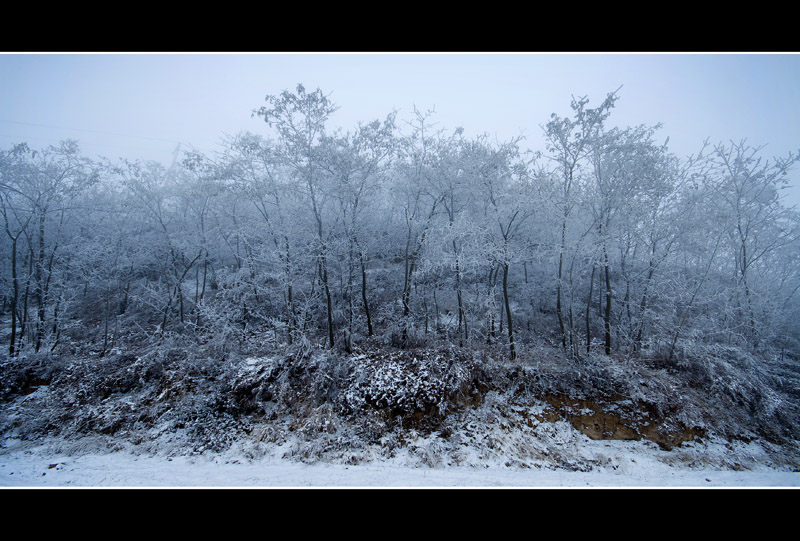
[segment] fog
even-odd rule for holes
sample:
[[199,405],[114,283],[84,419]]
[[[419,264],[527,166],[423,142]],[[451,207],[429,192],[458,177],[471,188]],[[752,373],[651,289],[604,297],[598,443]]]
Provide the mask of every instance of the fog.
[[[77,139],[86,155],[156,160],[169,165],[176,148],[215,151],[224,134],[234,135],[243,130],[269,134],[262,120],[250,117],[252,110],[262,105],[265,96],[292,89],[300,82],[308,89],[320,88],[341,108],[331,117],[330,128],[353,129],[357,122],[369,122],[397,109],[400,119],[410,120],[415,106],[421,110],[436,109],[436,122],[449,130],[462,126],[468,136],[486,133],[503,141],[523,134],[530,149],[543,149],[542,126],[552,113],[567,115],[571,97],[587,96],[594,105],[619,88],[620,99],[609,123],[620,126],[662,123],[661,140],[668,138],[671,151],[681,158],[698,152],[707,137],[711,144],[745,139],[753,146],[765,145],[768,156],[784,156],[800,147],[800,56],[793,54],[566,54],[499,53],[483,54],[309,54],[37,54],[0,54],[0,142],[5,146],[24,141],[39,149],[67,138]],[[790,201],[800,204],[800,190],[794,189]]]
[[[672,467],[798,471],[800,461],[800,214],[784,188],[798,175],[797,55],[583,55],[471,54],[1,55],[0,243],[0,341],[0,457],[31,451],[56,457],[47,468],[73,463],[63,455],[121,449],[172,456],[232,452],[244,461],[273,456],[282,460],[349,465],[386,461],[427,468],[447,467],[625,471],[628,463],[648,456]],[[615,456],[588,441],[647,441]],[[39,466],[25,460],[7,472],[39,472]]]

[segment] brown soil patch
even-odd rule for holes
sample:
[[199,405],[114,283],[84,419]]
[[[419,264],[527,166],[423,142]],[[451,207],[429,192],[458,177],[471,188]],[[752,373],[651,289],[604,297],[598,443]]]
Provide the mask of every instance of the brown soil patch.
[[655,442],[663,449],[668,450],[685,442],[693,440],[702,434],[701,430],[689,427],[674,428],[667,426],[663,419],[655,419],[652,411],[643,411],[629,402],[621,401],[600,402],[589,399],[570,399],[562,397],[549,396],[544,399],[551,406],[538,418],[542,421],[554,422],[560,420],[567,420],[575,428],[594,440],[639,440],[644,439]]

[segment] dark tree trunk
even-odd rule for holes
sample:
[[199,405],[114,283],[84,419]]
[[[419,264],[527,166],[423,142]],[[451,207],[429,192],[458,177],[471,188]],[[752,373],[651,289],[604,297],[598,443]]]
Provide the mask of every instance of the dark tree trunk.
[[587,354],[590,353],[591,347],[591,328],[590,324],[591,304],[593,292],[593,286],[596,267],[593,263],[592,270],[590,280],[589,291],[586,306],[585,322],[586,326],[586,350]]
[[[459,342],[462,347],[465,341],[468,341],[468,329],[463,304],[461,281],[460,258],[457,251],[457,246],[454,238],[452,245],[455,256],[455,285],[457,298],[458,312],[458,324]],[[463,329],[463,336],[462,333],[462,327]]]
[[610,277],[610,267],[607,253],[604,245],[603,252],[604,250],[605,284],[606,288],[605,295],[604,330],[605,352],[606,355],[610,355],[612,346],[611,341],[611,320],[612,298],[612,291]]
[[651,259],[642,297],[639,309],[639,319],[637,331],[634,340],[634,351],[640,351],[643,337],[643,333],[645,322],[645,315],[647,304],[649,286],[655,270],[652,258]]
[[45,225],[45,216],[43,212],[39,218],[38,254],[35,265],[35,278],[36,286],[34,292],[34,298],[37,308],[37,324],[35,329],[34,348],[35,352],[39,352],[43,338],[45,317],[44,294],[44,269],[45,247],[44,235]]
[[16,267],[17,250],[16,250],[18,235],[16,237],[12,237],[11,256],[12,286],[12,296],[10,304],[11,316],[11,330],[9,348],[9,356],[14,358],[15,352],[15,345],[17,324],[17,306],[19,298],[19,285]]
[[509,264],[505,261],[503,264],[503,286],[504,302],[506,311],[508,335],[511,361],[516,359],[516,354],[513,330],[512,313],[511,313],[508,289],[508,284]]
[[568,351],[567,334],[564,321],[562,303],[562,290],[563,268],[563,261],[566,242],[566,217],[562,223],[561,247],[559,255],[558,273],[557,280],[557,295],[556,312],[562,340],[562,346],[564,351]]
[[373,336],[373,329],[367,294],[367,282],[365,258],[363,253],[360,249],[359,254],[361,270],[362,284],[361,290],[364,309],[366,318],[369,337]]
[[334,336],[334,332],[332,304],[332,299],[328,279],[327,262],[325,254],[325,250],[324,247],[321,256],[321,268],[323,285],[326,298],[327,312],[327,321],[328,329],[329,347],[333,348],[335,344]]
[[487,344],[490,344],[495,337],[495,322],[494,301],[492,293],[496,283],[497,267],[491,266],[489,272],[487,294],[488,313],[487,332]]

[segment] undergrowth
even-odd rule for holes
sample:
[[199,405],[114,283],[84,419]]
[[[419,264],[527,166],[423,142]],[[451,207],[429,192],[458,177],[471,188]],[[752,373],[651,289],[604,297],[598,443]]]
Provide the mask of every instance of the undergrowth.
[[[166,454],[197,453],[238,448],[247,456],[259,457],[279,447],[287,457],[307,462],[327,461],[349,464],[397,458],[429,466],[474,465],[492,461],[519,467],[590,468],[604,461],[581,450],[580,437],[651,440],[664,449],[686,449],[717,438],[733,442],[764,440],[785,463],[798,465],[798,372],[775,359],[759,359],[735,349],[698,349],[695,356],[684,355],[670,363],[655,357],[627,359],[593,355],[580,359],[568,358],[559,349],[542,345],[521,347],[517,361],[506,361],[500,351],[439,346],[403,350],[377,346],[346,354],[302,344],[282,349],[272,347],[246,355],[228,351],[225,355],[194,345],[175,342],[126,353],[98,356],[27,355],[0,363],[0,431],[4,440],[34,441],[52,436],[65,442],[94,441],[105,449],[115,441]],[[594,432],[585,427],[595,419]]]

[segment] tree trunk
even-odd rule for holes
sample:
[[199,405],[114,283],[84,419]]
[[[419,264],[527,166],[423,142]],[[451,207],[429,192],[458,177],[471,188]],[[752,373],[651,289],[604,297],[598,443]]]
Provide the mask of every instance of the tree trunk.
[[354,275],[355,269],[354,258],[354,251],[352,239],[348,247],[348,264],[347,285],[346,289],[348,310],[348,335],[352,337],[354,320],[354,301],[353,297],[354,287]]
[[639,309],[639,319],[637,331],[634,340],[634,351],[640,351],[643,337],[643,333],[645,322],[645,315],[648,298],[648,292],[652,277],[653,277],[655,269],[653,260],[651,259],[649,264],[649,268]]
[[34,346],[35,353],[39,351],[43,339],[45,315],[44,296],[44,279],[43,272],[45,252],[44,236],[45,232],[45,215],[43,211],[39,217],[38,255],[35,265],[35,278],[36,286],[34,292],[34,298],[37,308],[37,323],[35,331]]
[[503,286],[504,302],[506,311],[510,356],[511,360],[515,360],[516,354],[513,330],[512,315],[510,305],[508,290],[508,285],[509,263],[504,261],[503,266]]
[[365,258],[363,253],[359,248],[359,254],[361,269],[362,285],[361,290],[364,309],[367,323],[368,335],[369,337],[373,336],[373,329],[367,294],[367,282]]
[[327,310],[327,319],[328,329],[329,347],[333,348],[335,344],[334,337],[334,330],[332,308],[332,299],[328,281],[327,261],[325,254],[325,248],[323,247],[321,258],[321,267],[323,284],[326,298]]
[[18,235],[16,237],[12,237],[11,256],[12,288],[12,296],[10,305],[11,313],[11,329],[9,349],[9,357],[15,357],[15,349],[17,314],[17,305],[19,298],[19,285],[16,267],[17,248],[16,250]]
[[414,261],[407,258],[406,261],[406,268],[404,286],[402,297],[403,313],[401,344],[403,348],[407,348],[410,310],[410,304],[412,281],[412,277],[415,265]]
[[566,242],[566,217],[562,223],[561,247],[559,255],[558,273],[557,280],[557,306],[556,304],[557,317],[562,339],[562,346],[565,352],[568,350],[567,337],[564,321],[562,305],[562,290],[563,268],[563,261]]
[[108,286],[106,286],[105,291],[105,300],[104,323],[103,350],[100,357],[104,357],[108,349],[109,323],[109,313],[110,297],[108,289]]
[[[464,346],[464,341],[468,341],[468,331],[467,324],[464,312],[461,285],[461,281],[460,258],[457,251],[457,247],[455,239],[452,240],[452,245],[455,256],[455,276],[458,311],[458,329],[460,346]],[[463,326],[463,341],[462,338],[462,324]]]
[[585,322],[586,326],[586,351],[588,355],[591,351],[591,339],[592,341],[591,332],[590,319],[592,295],[593,295],[593,286],[596,267],[593,263],[590,279],[589,291],[586,306]]
[[437,284],[434,284],[433,294],[434,310],[435,314],[434,315],[434,322],[435,328],[437,333],[439,333],[440,327],[440,313],[439,308],[438,301],[436,296]]
[[605,354],[610,356],[612,347],[611,340],[611,320],[612,298],[612,293],[610,277],[610,267],[607,252],[603,245],[605,273],[605,284],[606,288],[605,297],[604,328],[605,333],[604,337],[605,345]]
[[284,261],[284,278],[286,282],[286,286],[287,290],[286,295],[286,307],[287,329],[287,341],[289,345],[292,345],[295,331],[295,318],[293,302],[293,292],[291,272],[290,247],[289,244],[288,237],[284,236],[284,246],[285,250]]
[[21,349],[26,330],[28,318],[28,306],[30,295],[31,280],[34,272],[34,256],[33,247],[30,243],[30,238],[29,240],[29,253],[27,254],[28,262],[28,278],[27,276],[25,291],[22,299],[23,303],[21,312],[19,337],[18,344],[16,349],[18,354]]
[[491,344],[491,340],[495,338],[495,332],[494,303],[493,292],[496,282],[497,267],[491,266],[489,272],[487,294],[487,310],[488,314],[487,331],[487,344]]

